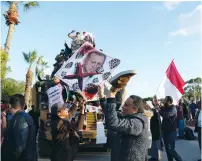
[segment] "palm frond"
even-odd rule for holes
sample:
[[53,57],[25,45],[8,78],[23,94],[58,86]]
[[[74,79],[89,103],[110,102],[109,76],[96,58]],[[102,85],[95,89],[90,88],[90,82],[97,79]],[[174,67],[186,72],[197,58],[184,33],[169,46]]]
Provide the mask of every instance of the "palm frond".
[[29,53],[22,52],[24,59],[28,64],[29,62]]
[[37,65],[41,65],[43,62],[43,56],[40,56],[37,61]]
[[39,75],[42,77],[44,77],[44,71],[42,70],[40,70]]
[[3,5],[7,5],[6,6],[10,7],[10,6],[12,3],[12,1],[1,1],[2,6]]
[[37,1],[30,1],[32,2],[25,3],[24,6],[24,11],[27,11],[32,8],[36,8],[39,7],[39,2]]
[[35,75],[38,76],[39,72],[39,70],[37,66],[35,69]]
[[48,66],[48,62],[44,61],[40,64],[44,67],[47,68]]
[[37,53],[34,49],[34,51],[30,51],[29,54],[29,63],[31,63],[31,64],[35,62],[37,58]]

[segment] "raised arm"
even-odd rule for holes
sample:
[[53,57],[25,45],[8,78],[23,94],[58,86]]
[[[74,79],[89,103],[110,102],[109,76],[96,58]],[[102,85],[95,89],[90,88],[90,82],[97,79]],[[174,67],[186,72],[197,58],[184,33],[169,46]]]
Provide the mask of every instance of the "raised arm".
[[108,128],[116,130],[118,132],[120,132],[137,136],[143,131],[144,126],[142,121],[138,119],[134,118],[133,119],[129,119],[125,117],[119,117],[117,116],[116,107],[116,103],[115,98],[108,98],[107,101],[105,109],[105,113],[107,113]]
[[105,100],[106,96],[104,94],[104,87],[99,86],[98,89],[98,94],[100,101],[100,105],[102,109],[103,111],[106,103],[106,98]]
[[74,115],[76,112],[78,108],[78,102],[77,101],[73,103],[72,106],[73,106],[70,112],[69,111],[68,119],[71,119]]
[[82,101],[80,105],[81,105],[80,110],[80,114],[78,119],[78,123],[77,124],[78,130],[82,130],[84,122],[85,114],[84,109],[85,111],[85,101]]

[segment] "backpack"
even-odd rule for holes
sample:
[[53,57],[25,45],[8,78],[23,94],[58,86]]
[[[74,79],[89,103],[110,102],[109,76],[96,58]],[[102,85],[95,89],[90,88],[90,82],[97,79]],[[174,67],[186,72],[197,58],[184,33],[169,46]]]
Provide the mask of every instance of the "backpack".
[[185,135],[185,140],[195,140],[195,137],[192,129],[188,127],[185,127],[184,130],[185,134],[184,137]]

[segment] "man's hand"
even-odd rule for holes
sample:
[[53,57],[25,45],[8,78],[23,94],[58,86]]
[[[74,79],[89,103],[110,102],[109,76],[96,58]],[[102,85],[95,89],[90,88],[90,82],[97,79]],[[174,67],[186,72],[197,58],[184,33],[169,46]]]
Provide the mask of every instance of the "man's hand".
[[100,99],[105,97],[104,92],[104,87],[99,86],[98,89],[98,95]]
[[122,88],[116,88],[112,86],[109,93],[108,98],[115,98],[116,93]]
[[84,110],[85,106],[85,102],[86,104],[85,100],[82,100],[80,103],[81,110],[83,108]]
[[79,102],[78,101],[74,101],[73,103],[77,108],[79,106]]
[[80,111],[81,113],[79,114],[84,114],[85,110],[84,112],[85,108],[85,102],[86,104],[85,100],[82,100],[80,103]]

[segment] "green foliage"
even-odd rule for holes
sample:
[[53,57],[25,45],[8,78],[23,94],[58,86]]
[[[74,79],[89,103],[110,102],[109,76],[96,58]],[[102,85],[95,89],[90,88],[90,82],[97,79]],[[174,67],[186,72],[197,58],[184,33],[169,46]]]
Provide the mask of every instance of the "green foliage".
[[35,8],[39,7],[39,2],[37,1],[24,2],[20,1],[4,1],[0,3],[7,5],[5,6],[9,7],[13,4],[15,4],[18,9],[19,5],[23,6],[25,12],[26,11],[27,11],[33,8]]
[[10,96],[17,93],[22,94],[24,94],[25,84],[25,82],[23,81],[18,81],[14,79],[10,78],[5,78],[3,82],[2,83],[2,95],[5,96]]
[[182,96],[186,99],[190,100],[195,98],[197,101],[200,97],[201,99],[201,78],[198,77],[198,78],[188,80],[186,83],[187,83],[187,85],[184,89],[184,96]]
[[197,78],[188,80],[186,83],[188,84],[192,84],[195,83],[200,84],[202,79],[198,77]]
[[45,75],[44,70],[50,67],[48,65],[48,62],[45,61],[43,57],[44,56],[40,56],[37,61],[37,65],[35,69],[35,75],[37,76],[44,77]]
[[6,67],[6,66],[8,59],[8,55],[5,50],[4,51],[1,47],[0,49],[0,53],[1,61],[0,66],[1,64],[1,70],[0,68],[1,72],[0,70],[1,74],[1,80],[4,79],[7,73],[11,72],[11,71],[10,67]]
[[22,52],[24,57],[24,60],[30,65],[30,69],[31,67],[36,60],[37,58],[37,53],[34,49],[33,51],[29,51],[28,53]]
[[37,1],[30,1],[32,2],[28,2],[24,4],[24,11],[27,11],[32,8],[36,8],[39,7],[39,2]]

